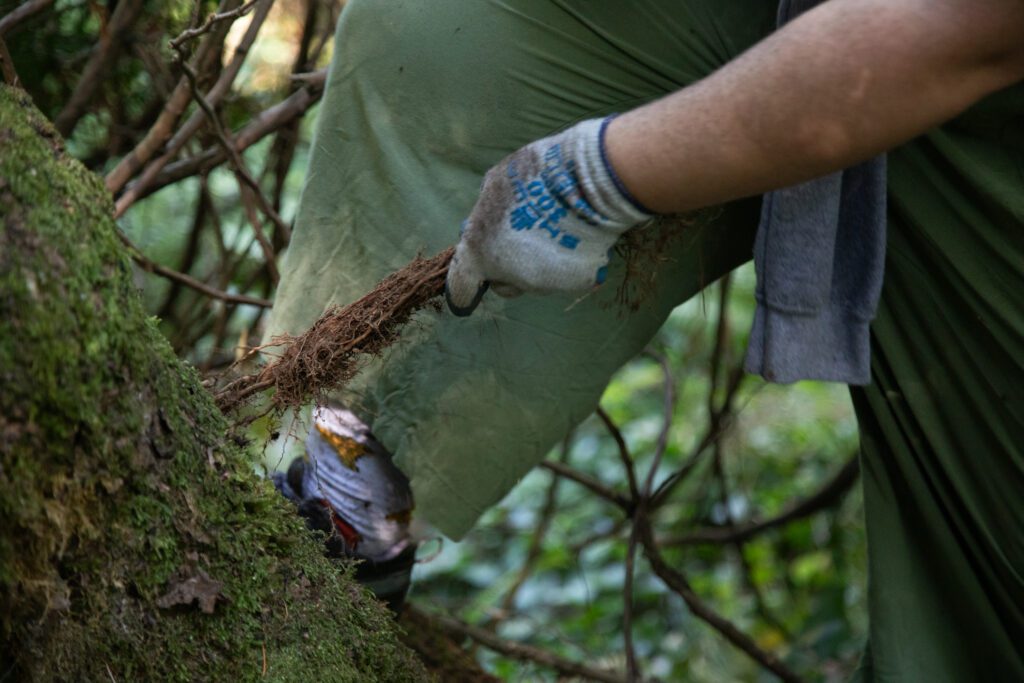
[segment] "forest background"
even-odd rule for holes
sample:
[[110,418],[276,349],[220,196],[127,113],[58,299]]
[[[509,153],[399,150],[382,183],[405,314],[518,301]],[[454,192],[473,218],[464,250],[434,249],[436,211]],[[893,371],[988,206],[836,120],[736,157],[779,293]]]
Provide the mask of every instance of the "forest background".
[[[576,430],[460,543],[429,539],[421,550],[410,601],[418,609],[460,629],[485,669],[505,680],[550,680],[583,672],[566,667],[578,662],[623,681],[629,676],[685,681],[774,680],[763,660],[736,645],[739,636],[804,680],[841,681],[855,668],[866,630],[865,542],[856,466],[857,430],[845,386],[811,383],[775,387],[739,371],[753,310],[753,271],[747,265],[674,312],[647,352],[621,369],[601,400],[601,410]],[[68,152],[105,179],[145,307],[178,354],[207,377],[217,377],[259,341],[287,246],[342,0],[177,1],[131,0],[0,0],[0,34],[5,81],[16,79],[66,140]],[[264,444],[272,427],[257,424],[252,466],[261,472],[277,463]],[[652,546],[675,574],[655,571],[643,549]],[[645,545],[637,524],[637,504],[646,492],[643,516],[652,536]],[[200,33],[205,18],[218,10],[226,16]]]

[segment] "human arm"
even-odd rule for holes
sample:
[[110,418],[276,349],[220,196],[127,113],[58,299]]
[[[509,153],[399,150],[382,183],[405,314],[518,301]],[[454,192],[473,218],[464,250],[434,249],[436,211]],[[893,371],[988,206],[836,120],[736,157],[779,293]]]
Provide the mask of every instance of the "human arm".
[[[448,279],[451,309],[463,315],[472,310],[488,281],[501,293],[583,290],[595,283],[607,250],[622,231],[648,214],[634,212],[637,204],[655,214],[686,211],[809,180],[867,159],[952,117],[988,93],[1024,79],[1024,0],[831,0],[799,18],[698,83],[612,120],[599,136],[594,121],[583,122],[562,133],[522,148],[490,171],[458,248]],[[506,168],[517,155],[531,154],[538,159],[563,139],[580,151],[576,187],[599,189],[597,204],[609,207],[611,220],[587,231],[586,250],[563,252],[542,231],[517,228]],[[571,211],[578,196],[558,197],[569,212],[558,229],[587,223],[587,215]],[[603,163],[586,163],[596,155]]]
[[831,0],[802,15],[702,81],[614,119],[605,136],[609,160],[623,182],[644,205],[659,213],[686,211],[802,182],[855,164],[895,146],[952,117],[986,95],[1024,78],[1024,0]]

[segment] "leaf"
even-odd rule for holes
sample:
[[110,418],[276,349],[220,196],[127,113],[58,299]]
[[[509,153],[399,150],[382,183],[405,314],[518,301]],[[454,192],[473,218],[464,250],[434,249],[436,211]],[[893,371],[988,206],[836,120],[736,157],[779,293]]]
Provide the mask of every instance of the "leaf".
[[218,599],[224,600],[228,599],[222,593],[223,583],[213,579],[203,570],[197,568],[193,574],[187,578],[171,581],[167,593],[156,600],[157,606],[164,609],[179,605],[190,605],[197,600],[200,609],[203,613],[212,614]]

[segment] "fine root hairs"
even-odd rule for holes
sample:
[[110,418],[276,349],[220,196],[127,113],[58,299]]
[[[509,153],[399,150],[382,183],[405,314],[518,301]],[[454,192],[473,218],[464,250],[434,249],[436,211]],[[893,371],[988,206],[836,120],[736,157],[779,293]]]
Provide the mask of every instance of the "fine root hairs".
[[363,354],[378,356],[398,339],[401,327],[419,310],[429,305],[442,294],[449,263],[455,248],[449,248],[430,258],[418,257],[377,284],[372,291],[349,305],[330,308],[305,332],[298,336],[275,337],[270,344],[260,348],[279,347],[283,349],[278,357],[255,372],[235,379],[215,392],[216,403],[225,414],[247,404],[256,394],[273,389],[272,409],[285,410],[323,399],[331,392],[341,388],[356,374],[358,357]]

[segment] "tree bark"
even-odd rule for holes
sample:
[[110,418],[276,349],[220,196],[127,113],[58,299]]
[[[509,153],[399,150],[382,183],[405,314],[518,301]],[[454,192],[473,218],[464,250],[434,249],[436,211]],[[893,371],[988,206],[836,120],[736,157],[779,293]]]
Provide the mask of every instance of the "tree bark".
[[385,611],[351,580],[347,570],[327,560],[291,509],[253,469],[252,459],[199,382],[196,372],[177,359],[140,304],[126,255],[116,236],[110,199],[101,181],[65,153],[60,138],[22,91],[0,87],[0,425],[0,680],[354,680],[423,680],[428,677],[419,660],[397,640],[398,629]]

